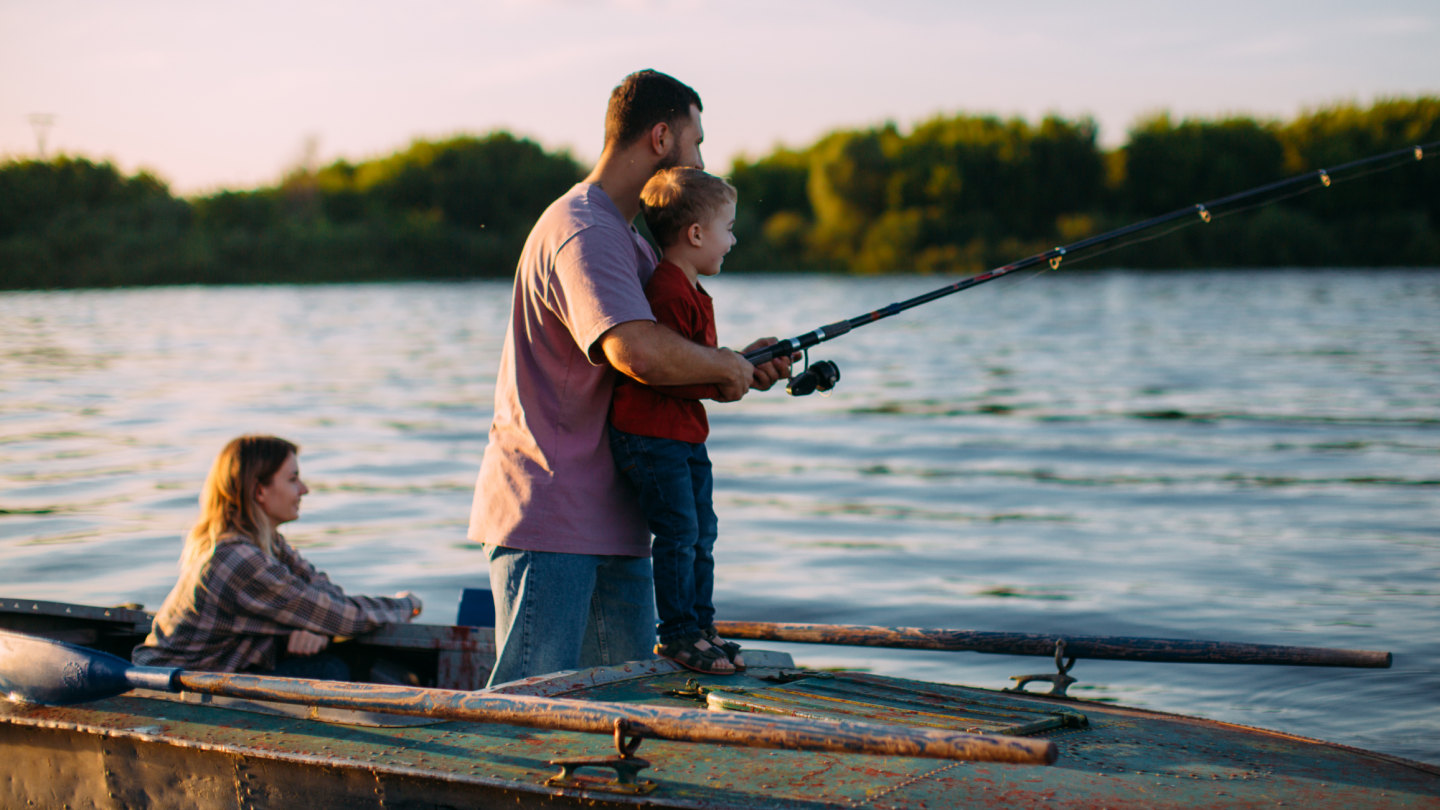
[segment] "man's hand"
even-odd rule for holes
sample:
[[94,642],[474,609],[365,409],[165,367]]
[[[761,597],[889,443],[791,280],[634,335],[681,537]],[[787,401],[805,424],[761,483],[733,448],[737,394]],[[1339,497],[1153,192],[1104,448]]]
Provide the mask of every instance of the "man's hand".
[[287,643],[287,652],[292,655],[303,656],[313,655],[326,647],[329,642],[329,637],[312,633],[302,630],[294,630],[289,635]]
[[720,396],[715,399],[721,402],[731,402],[740,400],[753,385],[756,368],[740,354],[725,348],[715,350],[729,373],[728,378],[716,384],[719,389]]
[[[783,356],[777,357],[755,368],[754,377],[750,387],[763,391],[769,390],[778,380],[788,380],[790,376],[792,360],[799,360],[800,354],[796,353],[790,356]],[[780,342],[775,337],[767,337],[758,340],[746,347],[742,354]]]

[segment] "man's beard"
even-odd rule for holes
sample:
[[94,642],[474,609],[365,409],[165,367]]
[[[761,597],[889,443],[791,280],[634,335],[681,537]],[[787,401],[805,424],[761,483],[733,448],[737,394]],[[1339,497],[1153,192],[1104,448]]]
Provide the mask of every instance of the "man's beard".
[[671,150],[661,157],[655,168],[656,173],[664,170],[681,166],[681,150],[678,136],[673,144]]

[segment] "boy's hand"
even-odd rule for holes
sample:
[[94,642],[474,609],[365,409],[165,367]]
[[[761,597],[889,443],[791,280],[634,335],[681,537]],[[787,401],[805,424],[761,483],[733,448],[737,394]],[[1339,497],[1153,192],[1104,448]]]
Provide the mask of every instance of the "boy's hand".
[[719,395],[715,400],[721,402],[731,402],[740,400],[750,388],[754,386],[755,367],[739,353],[721,347],[718,351],[729,371],[727,379],[716,384],[719,390]]
[[[800,353],[795,355],[778,357],[756,367],[753,380],[750,387],[765,392],[780,380],[789,380],[792,361],[799,359]],[[758,340],[743,349],[742,354],[777,343],[779,339],[772,337],[767,337]]]

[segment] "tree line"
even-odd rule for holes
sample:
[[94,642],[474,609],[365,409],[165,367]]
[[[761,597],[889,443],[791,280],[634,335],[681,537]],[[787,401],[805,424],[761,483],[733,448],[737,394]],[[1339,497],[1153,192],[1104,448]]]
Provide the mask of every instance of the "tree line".
[[[938,116],[903,132],[893,124],[833,132],[804,149],[778,148],[762,158],[736,160],[729,177],[739,191],[738,245],[726,263],[731,272],[973,273],[1147,217],[1296,174],[1440,138],[1440,98],[1424,97],[1324,107],[1283,123],[1242,117],[1174,120],[1164,113],[1139,121],[1119,149],[1101,149],[1093,121],[1050,116],[1038,122],[972,115]],[[148,172],[126,176],[112,165],[75,157],[0,163],[0,289],[194,283],[313,282],[511,276],[528,230],[543,209],[585,173],[572,157],[504,132],[414,143],[387,158],[293,171],[272,187],[183,199]],[[1103,258],[1103,267],[1440,266],[1440,162],[1428,160],[1116,251]]]

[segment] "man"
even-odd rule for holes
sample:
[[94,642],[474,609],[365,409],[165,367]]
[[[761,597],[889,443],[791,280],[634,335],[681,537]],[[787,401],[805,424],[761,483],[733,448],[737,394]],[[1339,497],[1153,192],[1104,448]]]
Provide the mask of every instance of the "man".
[[[702,167],[701,100],[694,90],[665,74],[647,70],[630,75],[611,94],[601,158],[589,176],[545,210],[528,238],[517,270],[509,328],[497,378],[495,414],[472,508],[469,538],[486,545],[496,612],[497,663],[489,681],[492,685],[548,672],[649,658],[655,636],[655,610],[647,528],[633,492],[619,479],[609,447],[605,423],[617,371],[649,385],[717,384],[725,401],[739,400],[751,387],[763,390],[789,375],[788,358],[755,367],[734,351],[700,346],[655,323],[643,291],[657,259],[631,223],[640,211],[640,190],[657,170],[674,166]],[[771,337],[746,349],[775,342]]]

